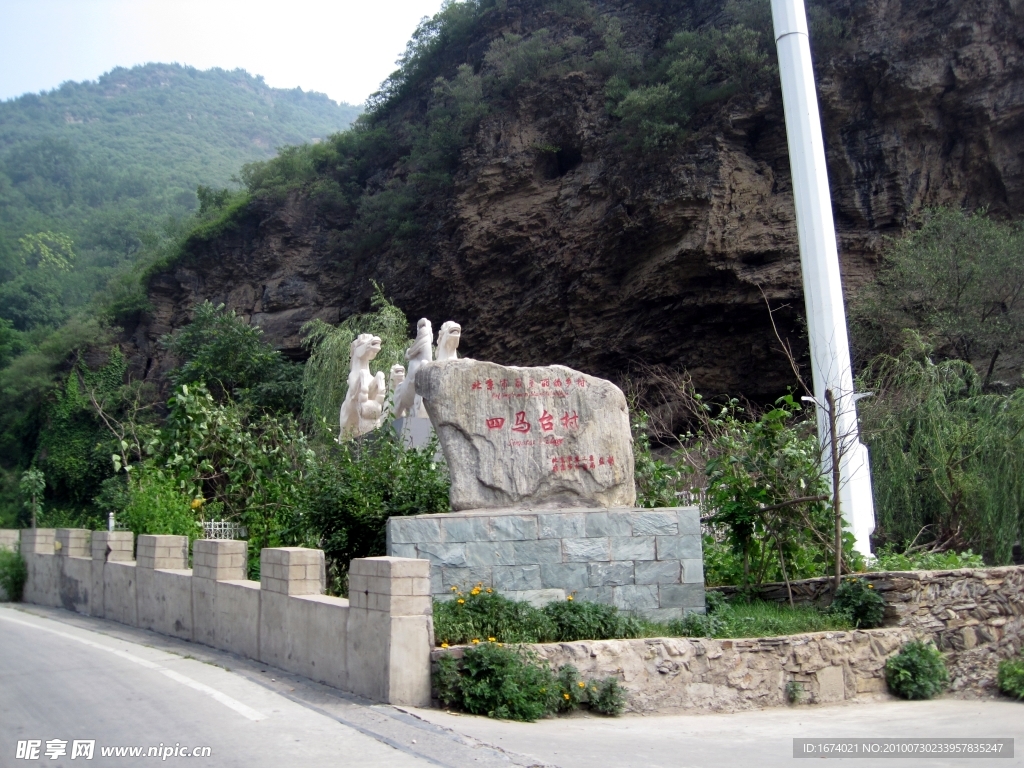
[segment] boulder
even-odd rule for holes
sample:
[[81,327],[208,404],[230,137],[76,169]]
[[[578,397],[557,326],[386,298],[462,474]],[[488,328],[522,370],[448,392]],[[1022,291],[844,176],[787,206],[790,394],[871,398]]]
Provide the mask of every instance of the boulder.
[[562,366],[514,367],[467,359],[428,363],[417,372],[416,385],[438,437],[451,474],[451,505],[454,510],[527,506],[580,506],[629,507],[635,503],[632,443],[626,399],[620,389],[610,382]]

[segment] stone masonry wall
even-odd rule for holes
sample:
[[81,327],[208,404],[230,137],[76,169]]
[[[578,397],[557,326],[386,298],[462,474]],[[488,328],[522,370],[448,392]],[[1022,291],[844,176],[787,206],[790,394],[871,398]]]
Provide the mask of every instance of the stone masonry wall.
[[436,599],[450,599],[453,587],[464,589],[480,582],[511,598],[538,604],[563,599],[571,593],[581,599],[610,604],[663,622],[693,611],[704,611],[704,581],[698,508],[689,507],[651,510],[630,508],[482,510],[390,518],[387,530],[387,551],[390,556],[426,559],[431,563],[431,591]]
[[[732,712],[787,704],[787,684],[795,684],[798,703],[832,703],[885,692],[884,661],[916,634],[908,629],[877,629],[864,631],[818,633],[759,639],[652,638],[648,639],[592,641],[531,645],[531,649],[557,669],[569,663],[576,667],[584,679],[616,677],[627,694],[627,711],[642,713],[693,710]],[[464,647],[434,651],[434,660],[446,653],[461,656]]]
[[[885,625],[904,628],[929,636],[946,655],[954,690],[994,691],[996,671],[1000,660],[1013,656],[1020,651],[1024,640],[1024,566],[940,571],[876,572],[860,574],[887,602]],[[793,594],[797,602],[825,607],[831,602],[831,579],[819,578],[792,582]],[[768,601],[788,602],[785,584],[767,584],[758,589],[755,596]],[[735,587],[714,588],[727,595],[736,592]]]

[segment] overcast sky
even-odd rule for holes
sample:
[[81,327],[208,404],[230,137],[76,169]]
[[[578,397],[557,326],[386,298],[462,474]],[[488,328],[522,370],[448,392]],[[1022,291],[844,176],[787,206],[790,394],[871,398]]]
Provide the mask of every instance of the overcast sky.
[[324,92],[334,100],[361,104],[395,68],[395,62],[421,18],[438,12],[442,0],[176,0],[0,0],[0,100],[53,88],[68,80],[93,80],[116,66],[128,67],[149,62],[175,62],[199,68],[242,68],[254,75],[263,75],[270,86]]

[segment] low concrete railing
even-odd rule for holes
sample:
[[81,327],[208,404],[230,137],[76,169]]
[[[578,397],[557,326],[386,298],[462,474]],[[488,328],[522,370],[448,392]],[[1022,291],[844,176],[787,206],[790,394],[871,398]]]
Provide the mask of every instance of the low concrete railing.
[[430,652],[434,642],[428,561],[388,557],[352,560],[350,570],[350,600],[324,595],[324,552],[305,548],[268,548],[261,551],[261,582],[246,581],[246,542],[225,540],[196,540],[193,545],[193,569],[188,569],[188,544],[186,536],[139,536],[136,560],[132,560],[133,541],[131,532],[93,532],[77,529],[35,529],[0,532],[0,546],[14,548],[18,541],[29,572],[23,599],[27,602],[67,609],[230,651],[380,702],[421,706],[430,704]]

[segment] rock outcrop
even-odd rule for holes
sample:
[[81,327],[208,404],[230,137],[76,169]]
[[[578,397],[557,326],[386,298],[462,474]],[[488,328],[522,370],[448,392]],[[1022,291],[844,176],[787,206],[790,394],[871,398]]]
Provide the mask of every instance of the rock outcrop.
[[[130,332],[135,367],[152,378],[171,365],[155,340],[187,321],[191,307],[205,299],[225,303],[265,329],[267,339],[291,355],[301,357],[299,326],[314,316],[332,322],[366,308],[374,278],[410,317],[454,317],[464,325],[466,356],[520,366],[557,362],[619,382],[685,368],[701,392],[741,394],[761,402],[776,397],[793,381],[790,366],[780,351],[765,302],[770,302],[779,331],[804,358],[802,291],[781,97],[776,87],[752,99],[720,101],[707,108],[680,149],[667,157],[648,157],[624,149],[615,121],[606,110],[602,79],[591,72],[574,71],[519,86],[509,104],[485,117],[459,163],[448,198],[432,201],[432,223],[400,251],[387,242],[369,258],[344,257],[336,242],[345,221],[302,194],[254,202],[235,229],[192,249],[188,257],[152,280],[148,293],[153,309]],[[886,236],[900,234],[924,208],[942,205],[985,206],[999,218],[1024,214],[1024,43],[1024,5],[1017,0],[828,0],[826,5],[850,29],[851,38],[831,51],[816,51],[819,89],[846,292],[853,295],[870,275]],[[607,0],[598,7],[620,20],[626,38],[639,54],[650,53],[671,29],[670,22],[646,5]],[[524,34],[546,23],[538,2],[509,0],[509,29]],[[381,169],[377,189],[396,169]]]

